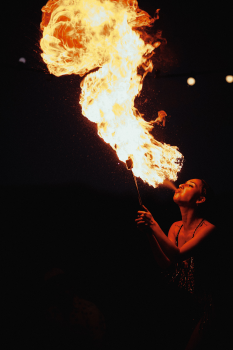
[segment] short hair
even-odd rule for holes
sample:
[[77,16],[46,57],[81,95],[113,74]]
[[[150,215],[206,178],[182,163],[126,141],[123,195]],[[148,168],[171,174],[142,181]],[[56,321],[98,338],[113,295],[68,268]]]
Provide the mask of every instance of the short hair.
[[202,191],[201,195],[205,197],[206,199],[202,204],[198,206],[199,213],[209,221],[212,223],[215,223],[216,219],[215,210],[215,193],[212,188],[204,179],[200,179],[202,183]]
[[206,199],[209,198],[209,194],[211,191],[209,184],[203,179],[201,179],[202,183],[202,194]]

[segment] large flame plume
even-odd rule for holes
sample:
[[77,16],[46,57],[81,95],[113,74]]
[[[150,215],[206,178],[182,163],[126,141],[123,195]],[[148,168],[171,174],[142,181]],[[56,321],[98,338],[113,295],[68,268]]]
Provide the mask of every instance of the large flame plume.
[[48,68],[50,73],[59,76],[67,74],[76,74],[83,76],[89,72],[84,78],[81,83],[82,90],[80,100],[83,115],[93,122],[97,123],[99,136],[112,146],[115,150],[119,159],[124,162],[130,158],[133,162],[133,173],[152,186],[156,187],[167,179],[174,181],[177,179],[177,172],[181,170],[183,157],[176,146],[172,146],[156,141],[150,133],[154,126],[152,122],[146,122],[140,113],[134,106],[135,97],[141,92],[143,80],[148,72],[152,71],[153,67],[151,59],[155,49],[160,45],[162,39],[160,31],[154,36],[146,34],[145,27],[151,27],[158,16],[159,10],[156,11],[156,17],[152,18],[149,14],[139,8],[136,0],[50,0],[42,9],[43,14],[41,25],[43,36],[40,42],[42,52],[42,57]]

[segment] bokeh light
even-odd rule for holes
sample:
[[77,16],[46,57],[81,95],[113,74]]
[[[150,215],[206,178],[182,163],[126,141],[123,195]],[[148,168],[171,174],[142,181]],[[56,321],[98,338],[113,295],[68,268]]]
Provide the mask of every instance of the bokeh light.
[[22,56],[19,60],[19,62],[26,63],[26,59],[23,57]]
[[232,83],[233,81],[233,76],[231,75],[227,75],[226,78],[225,78],[228,83]]
[[187,80],[188,85],[192,85],[191,86],[195,84],[196,81],[195,80],[193,77],[189,77]]

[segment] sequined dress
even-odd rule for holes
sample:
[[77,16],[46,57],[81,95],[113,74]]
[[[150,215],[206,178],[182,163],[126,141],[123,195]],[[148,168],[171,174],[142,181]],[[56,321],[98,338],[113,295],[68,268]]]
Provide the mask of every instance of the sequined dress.
[[[201,317],[201,324],[199,330],[200,331],[209,326],[209,325],[214,317],[214,310],[213,306],[214,302],[213,295],[214,281],[213,260],[209,253],[211,249],[208,249],[208,245],[203,245],[196,255],[186,260],[173,265],[161,273],[167,285],[172,285],[173,290],[175,288],[182,297],[187,295],[186,299],[192,302],[196,311],[195,313],[193,326],[194,328],[197,322]],[[176,237],[176,244],[178,248],[178,238],[182,225]]]

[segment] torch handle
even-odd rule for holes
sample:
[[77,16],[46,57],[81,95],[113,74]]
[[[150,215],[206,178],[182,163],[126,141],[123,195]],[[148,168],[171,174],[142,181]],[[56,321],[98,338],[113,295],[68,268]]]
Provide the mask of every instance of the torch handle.
[[138,193],[138,197],[139,203],[141,206],[143,205],[142,202],[138,187],[137,181],[135,175],[133,173],[132,171],[132,173],[136,187]]

